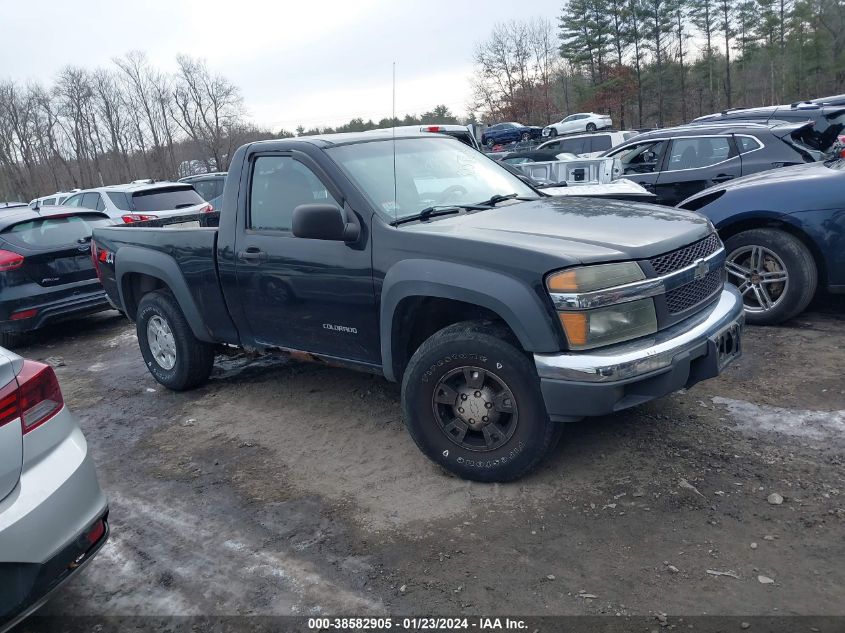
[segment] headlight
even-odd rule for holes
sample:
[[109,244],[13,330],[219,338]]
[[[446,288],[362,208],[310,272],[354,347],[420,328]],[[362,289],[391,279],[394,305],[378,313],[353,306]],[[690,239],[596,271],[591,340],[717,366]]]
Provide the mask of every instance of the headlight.
[[573,268],[551,274],[547,278],[546,283],[550,292],[561,293],[576,293],[587,292],[621,285],[645,279],[645,275],[636,262],[622,262]]
[[[561,309],[558,313],[560,322],[566,335],[570,349],[579,350],[613,344],[657,332],[657,321],[653,298],[644,298],[616,303],[616,296],[611,296],[610,302],[614,304],[592,309],[576,309],[584,298],[568,297],[572,301],[557,302],[562,297],[558,296],[555,301],[561,308],[565,305],[574,309]],[[646,276],[636,262],[622,262],[573,268],[551,274],[546,279],[546,285],[550,293],[558,295],[577,295],[609,289],[644,280]]]
[[657,322],[653,299],[647,298],[608,307],[585,311],[560,311],[559,317],[571,349],[578,350],[608,345],[655,333],[657,329]]

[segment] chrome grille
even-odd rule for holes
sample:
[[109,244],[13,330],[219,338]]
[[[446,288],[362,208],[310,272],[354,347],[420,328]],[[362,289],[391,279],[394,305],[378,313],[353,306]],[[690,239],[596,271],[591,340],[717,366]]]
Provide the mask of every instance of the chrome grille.
[[724,283],[722,268],[711,272],[702,278],[670,291],[665,294],[668,311],[673,315],[684,311],[706,300],[722,288]]
[[676,250],[650,259],[649,261],[657,276],[668,274],[692,264],[697,260],[712,254],[718,250],[721,245],[720,241],[716,233],[713,233],[706,238],[687,246]]

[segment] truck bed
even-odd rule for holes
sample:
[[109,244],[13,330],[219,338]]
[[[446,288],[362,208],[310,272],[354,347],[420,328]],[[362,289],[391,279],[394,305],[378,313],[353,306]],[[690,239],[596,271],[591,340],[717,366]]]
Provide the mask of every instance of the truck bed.
[[[207,336],[201,337],[207,340],[237,344],[239,337],[226,309],[217,269],[217,227],[208,225],[217,221],[216,214],[200,214],[188,216],[146,221],[95,229],[93,239],[102,283],[112,301],[131,319],[136,319],[130,281],[124,280],[119,289],[117,279],[121,277],[121,264],[130,261],[147,269],[147,274],[156,279],[162,279],[172,286],[173,276],[184,279],[185,291],[189,292],[201,317]],[[180,290],[173,288],[174,295]]]

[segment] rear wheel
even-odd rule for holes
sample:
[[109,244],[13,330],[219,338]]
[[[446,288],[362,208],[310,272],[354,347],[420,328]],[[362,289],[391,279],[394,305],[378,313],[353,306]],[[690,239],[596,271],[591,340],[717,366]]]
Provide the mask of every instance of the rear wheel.
[[481,322],[466,322],[449,326],[430,337],[414,354],[405,373],[402,388],[403,408],[406,425],[414,441],[428,458],[462,478],[488,482],[503,482],[517,479],[536,467],[555,445],[560,435],[561,425],[551,422],[546,412],[535,367],[528,357],[511,342],[509,332],[504,328]]
[[742,295],[748,323],[767,325],[780,323],[795,316],[804,310],[811,300],[817,288],[817,269],[811,253],[799,239],[781,230],[765,228],[744,231],[726,239],[728,281],[736,285]]
[[167,388],[178,391],[190,389],[203,384],[211,373],[214,359],[214,348],[211,344],[198,340],[191,330],[176,300],[169,292],[155,291],[144,296],[139,305],[136,322],[137,335],[141,352],[149,371],[158,382]]
[[594,123],[588,123],[586,126],[586,131],[589,132],[594,132],[598,129]]

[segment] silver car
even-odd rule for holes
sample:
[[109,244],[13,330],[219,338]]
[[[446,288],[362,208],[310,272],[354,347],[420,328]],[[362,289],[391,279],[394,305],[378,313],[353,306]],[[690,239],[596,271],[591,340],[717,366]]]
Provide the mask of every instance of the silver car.
[[202,213],[213,212],[213,207],[200,196],[190,183],[160,182],[142,180],[122,185],[113,185],[83,190],[65,199],[61,206],[78,207],[104,212],[117,222],[129,223]]
[[87,443],[73,416],[64,404],[60,388],[53,369],[48,365],[24,359],[0,347],[0,496],[0,633],[4,633],[43,604],[56,589],[86,566],[107,540],[109,534],[107,501],[99,486]]

